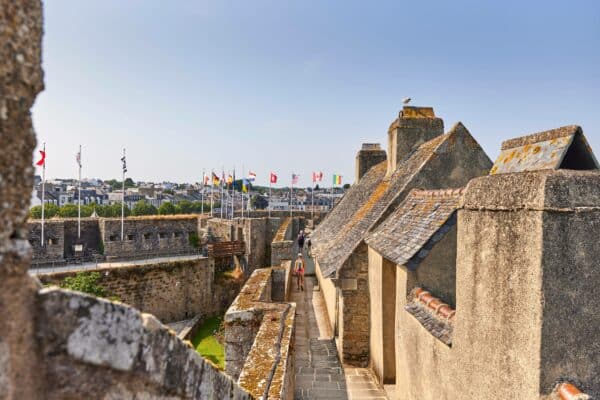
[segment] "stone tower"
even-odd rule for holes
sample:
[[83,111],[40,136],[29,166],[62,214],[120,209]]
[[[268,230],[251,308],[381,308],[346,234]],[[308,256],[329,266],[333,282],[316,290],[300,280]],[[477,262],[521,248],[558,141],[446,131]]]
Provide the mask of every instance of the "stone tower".
[[358,152],[356,156],[355,178],[355,182],[358,182],[367,171],[372,167],[386,160],[386,152],[381,147],[379,143],[363,143],[361,148]]

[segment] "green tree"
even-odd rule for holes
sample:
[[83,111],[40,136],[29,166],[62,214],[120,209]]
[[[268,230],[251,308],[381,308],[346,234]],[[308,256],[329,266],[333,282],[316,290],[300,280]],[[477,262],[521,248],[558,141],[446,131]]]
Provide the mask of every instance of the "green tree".
[[176,209],[174,205],[170,202],[163,202],[158,209],[158,214],[163,215],[171,215],[176,213]]
[[136,187],[136,183],[131,179],[133,178],[126,178],[125,181],[125,188],[129,188]]
[[259,209],[264,209],[268,207],[268,201],[263,196],[259,195],[253,195],[250,201],[252,208]]
[[194,212],[194,207],[193,203],[187,200],[184,200],[178,203],[178,206],[180,213],[185,214],[189,214]]
[[347,190],[348,189],[352,186],[348,183],[347,183],[343,185],[343,189]]
[[77,217],[78,215],[78,206],[74,204],[66,204],[61,207],[60,208],[58,215],[63,218],[68,218]]
[[[59,213],[60,209],[60,207],[54,204],[49,203],[45,205],[44,210],[44,217],[47,218],[51,218],[55,216]],[[39,206],[35,206],[31,208],[29,213],[31,218],[36,219],[40,219],[41,217],[42,209],[41,205]]]
[[150,204],[146,201],[145,200],[141,200],[137,202],[136,203],[131,210],[131,214],[135,216],[150,215],[156,215],[158,211],[156,207]]

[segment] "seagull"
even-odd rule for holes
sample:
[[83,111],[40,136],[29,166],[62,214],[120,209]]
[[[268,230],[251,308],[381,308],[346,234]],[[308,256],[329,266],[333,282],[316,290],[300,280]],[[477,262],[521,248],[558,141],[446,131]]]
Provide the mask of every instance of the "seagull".
[[402,103],[404,104],[408,104],[411,100],[411,98],[410,97],[406,97],[402,99]]

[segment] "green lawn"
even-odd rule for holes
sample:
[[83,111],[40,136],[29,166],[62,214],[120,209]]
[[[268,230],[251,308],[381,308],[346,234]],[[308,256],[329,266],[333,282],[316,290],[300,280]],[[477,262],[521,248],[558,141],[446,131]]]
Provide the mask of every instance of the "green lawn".
[[192,343],[197,352],[217,365],[220,369],[224,370],[225,366],[225,362],[224,347],[216,340],[215,335],[220,329],[222,321],[222,317],[211,317],[203,323],[199,331],[192,340]]

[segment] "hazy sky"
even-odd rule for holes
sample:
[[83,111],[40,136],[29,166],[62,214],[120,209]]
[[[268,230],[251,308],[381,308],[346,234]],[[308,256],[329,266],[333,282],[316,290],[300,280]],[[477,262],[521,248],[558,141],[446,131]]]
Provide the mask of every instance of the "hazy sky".
[[252,1],[50,0],[44,2],[45,26],[43,58],[46,90],[39,96],[32,112],[39,142],[47,141],[47,177],[76,177],[75,153],[79,144],[83,144],[84,177],[119,178],[121,149],[127,147],[129,175],[136,180],[200,181],[202,169],[253,169],[260,184],[266,184],[269,170],[278,172],[281,184],[289,184],[291,172],[301,174],[301,185],[309,185],[311,170],[323,170],[329,186],[333,172],[344,176],[344,183],[354,178],[354,157],[362,142],[380,142],[387,147],[387,128],[399,111],[402,97],[411,96],[415,105],[433,106],[448,128],[461,120],[494,160],[503,139],[574,123],[581,125],[593,147],[600,155],[600,1],[579,1],[459,1]]

